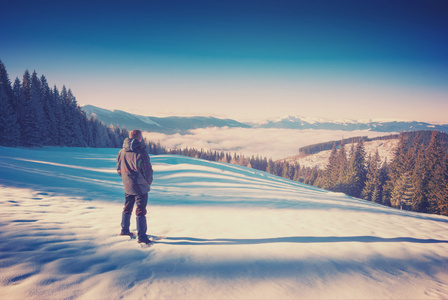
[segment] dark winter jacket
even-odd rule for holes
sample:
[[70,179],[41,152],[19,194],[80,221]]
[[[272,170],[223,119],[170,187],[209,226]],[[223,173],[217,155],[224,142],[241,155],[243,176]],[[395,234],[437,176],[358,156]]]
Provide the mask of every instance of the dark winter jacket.
[[117,172],[122,177],[125,193],[132,195],[141,195],[149,192],[151,184],[153,180],[153,171],[149,156],[147,152],[144,144],[135,139],[128,138],[123,142],[123,147],[119,152],[117,158]]

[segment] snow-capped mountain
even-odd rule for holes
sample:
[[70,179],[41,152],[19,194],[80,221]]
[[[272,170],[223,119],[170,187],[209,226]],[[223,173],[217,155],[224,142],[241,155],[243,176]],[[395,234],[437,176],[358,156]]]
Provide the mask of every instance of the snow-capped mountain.
[[[148,205],[148,228],[151,235],[165,236],[150,248],[140,248],[136,241],[119,235],[123,198],[121,178],[117,175],[115,161],[118,149],[68,148],[51,148],[29,149],[0,147],[0,267],[0,288],[3,299],[118,299],[436,299],[448,299],[448,217],[397,210],[242,167],[185,157],[166,155],[150,157],[155,173]],[[130,229],[135,231],[135,215],[132,216]]]
[[144,131],[158,132],[167,134],[182,133],[192,129],[212,127],[228,127],[249,128],[249,125],[230,119],[222,119],[211,117],[203,117],[199,116],[193,117],[166,117],[162,118],[158,117],[151,117],[132,114],[119,110],[109,110],[89,105],[87,105],[82,107],[88,116],[94,116],[99,120],[107,125],[117,125],[129,129],[140,129]]
[[369,120],[365,121],[347,120],[339,121],[316,118],[301,117],[291,116],[275,120],[270,120],[256,124],[253,123],[249,124],[230,119],[222,119],[211,117],[166,117],[162,118],[136,115],[119,110],[109,110],[89,105],[81,107],[89,117],[93,115],[107,125],[111,124],[116,125],[123,126],[128,129],[132,129],[137,128],[146,131],[156,132],[168,134],[178,133],[184,133],[192,129],[212,127],[247,128],[261,128],[294,129],[303,130],[308,129],[331,130],[341,130],[345,131],[366,130],[381,132],[396,132],[426,130],[437,130],[448,133],[448,124],[432,124],[423,122],[409,121]]
[[381,132],[398,132],[407,131],[430,130],[438,130],[444,132],[448,132],[448,124],[432,124],[423,122],[411,121],[370,120],[364,121],[348,120],[338,121],[334,121],[322,119],[314,119],[303,117],[288,116],[279,120],[271,120],[255,125],[255,127],[264,128],[274,128],[297,129],[302,129],[340,130],[348,131],[361,130],[367,130]]

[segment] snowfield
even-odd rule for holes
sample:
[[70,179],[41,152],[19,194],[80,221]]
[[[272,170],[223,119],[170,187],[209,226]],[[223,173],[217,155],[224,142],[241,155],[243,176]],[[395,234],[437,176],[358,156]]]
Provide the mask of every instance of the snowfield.
[[[150,193],[148,224],[150,235],[166,236],[150,248],[141,248],[135,240],[119,236],[123,195],[121,179],[115,172],[116,149],[47,148],[31,150],[0,147],[0,293],[3,299],[58,299],[65,298],[96,299],[138,298],[149,299],[439,299],[448,299],[448,217],[400,211],[277,177],[251,169],[178,156],[152,156],[151,160],[155,171],[155,179]],[[131,229],[135,230],[135,219],[133,215]]]

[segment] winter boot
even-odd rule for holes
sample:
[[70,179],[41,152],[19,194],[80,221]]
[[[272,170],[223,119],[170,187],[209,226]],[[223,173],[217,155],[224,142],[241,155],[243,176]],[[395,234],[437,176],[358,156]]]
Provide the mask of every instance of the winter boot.
[[124,212],[122,214],[121,231],[120,235],[126,235],[133,236],[133,235],[130,231],[129,226],[130,228],[130,221],[131,215]]
[[137,226],[138,242],[148,244],[152,242],[148,239],[147,233],[146,235],[147,229],[147,225],[146,216],[137,216]]

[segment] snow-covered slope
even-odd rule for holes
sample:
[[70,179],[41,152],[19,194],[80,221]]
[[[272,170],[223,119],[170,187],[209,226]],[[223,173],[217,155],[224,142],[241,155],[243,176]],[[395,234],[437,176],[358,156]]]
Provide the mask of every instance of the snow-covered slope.
[[[393,139],[389,140],[380,140],[365,142],[364,143],[367,158],[370,154],[373,158],[377,149],[383,163],[384,161],[391,162],[394,156],[394,152],[398,144],[399,139]],[[314,168],[312,167],[317,167],[320,169],[324,169],[328,164],[330,155],[333,150],[326,150],[314,154],[308,155],[297,155],[288,157],[281,160],[291,163],[298,163],[300,166]],[[349,154],[350,152],[350,148],[352,144],[345,145],[346,153]]]
[[89,149],[47,148],[35,150],[0,148],[0,288],[3,299],[51,299],[72,298],[95,299],[137,298],[158,299],[277,299],[299,298],[390,299],[448,299],[448,218],[395,210],[241,167],[176,156],[151,157],[156,177],[149,197],[149,234],[167,236],[152,247],[143,249],[133,240],[118,236],[123,194],[119,175],[115,174],[116,149]]

